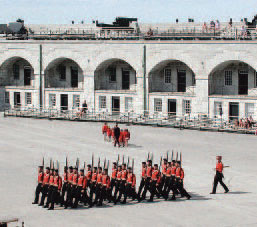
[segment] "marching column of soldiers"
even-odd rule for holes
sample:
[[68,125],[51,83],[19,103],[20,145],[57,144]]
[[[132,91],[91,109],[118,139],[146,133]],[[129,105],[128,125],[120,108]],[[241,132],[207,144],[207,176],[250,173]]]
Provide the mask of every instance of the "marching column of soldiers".
[[137,192],[136,187],[136,177],[134,173],[134,158],[130,166],[130,158],[125,164],[124,157],[120,166],[119,161],[119,155],[117,161],[113,162],[111,176],[108,175],[109,162],[104,161],[103,169],[100,165],[100,157],[97,166],[94,166],[94,158],[92,155],[92,164],[88,164],[85,172],[86,165],[84,161],[84,168],[79,169],[79,159],[77,159],[75,167],[71,166],[68,167],[68,162],[67,157],[63,177],[59,176],[59,165],[58,161],[56,170],[51,159],[49,167],[44,168],[44,158],[43,165],[38,167],[38,184],[35,191],[35,199],[33,203],[53,211],[56,204],[65,209],[70,208],[76,208],[80,205],[91,207],[96,206],[102,206],[104,202],[116,204],[119,203],[126,204],[128,198],[134,201],[140,202],[146,199],[147,191],[150,195],[148,201],[152,202],[154,197],[159,198],[163,197],[166,200],[175,200],[179,194],[183,197],[190,199],[191,197],[184,188],[183,184],[184,176],[184,171],[181,165],[182,161],[181,152],[180,155],[180,160],[178,160],[178,153],[176,153],[176,159],[173,159],[173,151],[170,161],[167,153],[166,158],[160,160],[160,164],[152,164],[153,155],[148,154],[147,160],[142,163],[142,169],[140,185]]

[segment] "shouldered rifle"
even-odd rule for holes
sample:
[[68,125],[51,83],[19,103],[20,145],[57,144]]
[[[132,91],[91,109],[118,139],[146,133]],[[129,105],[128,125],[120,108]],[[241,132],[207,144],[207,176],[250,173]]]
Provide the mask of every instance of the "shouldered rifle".
[[132,175],[134,172],[134,159],[132,159]]
[[92,170],[94,167],[94,154],[92,154]]
[[174,153],[172,149],[172,153],[171,162],[173,159]]
[[129,164],[130,160],[128,156],[128,158],[127,167],[129,167]]
[[100,158],[99,156],[98,163],[98,169],[100,166]]

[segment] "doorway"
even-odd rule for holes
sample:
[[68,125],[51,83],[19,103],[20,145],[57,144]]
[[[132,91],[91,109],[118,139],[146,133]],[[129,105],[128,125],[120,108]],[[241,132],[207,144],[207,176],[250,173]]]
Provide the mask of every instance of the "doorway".
[[177,73],[177,89],[178,87],[177,91],[180,92],[186,92],[186,70],[178,70]]
[[230,102],[229,105],[229,120],[234,121],[232,120],[238,119],[239,115],[239,103],[237,102]]
[[176,115],[176,99],[168,99],[168,116],[171,116]]
[[61,110],[68,110],[68,95],[66,94],[61,94],[61,101],[60,99],[61,103]]
[[239,71],[238,76],[238,94],[241,95],[247,95],[248,93],[248,72],[246,71]]
[[125,90],[129,89],[130,87],[130,71],[128,70],[122,70],[122,89]]
[[112,97],[112,114],[114,115],[118,115],[120,112],[120,97]]
[[29,66],[25,66],[24,69],[24,86],[30,86],[31,84],[31,68]]
[[21,106],[21,101],[20,92],[14,92],[14,106],[17,107]]
[[77,88],[78,86],[78,69],[73,67],[71,67],[71,87]]

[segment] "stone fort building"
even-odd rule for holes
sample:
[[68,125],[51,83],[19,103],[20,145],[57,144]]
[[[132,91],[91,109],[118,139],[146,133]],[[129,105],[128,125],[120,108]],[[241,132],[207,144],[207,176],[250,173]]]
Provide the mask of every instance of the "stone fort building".
[[[253,35],[257,33],[254,29],[250,39],[245,37],[221,38],[227,24],[221,24],[219,30],[212,36],[202,40],[200,34],[188,40],[184,34],[177,39],[170,35],[165,39],[155,36],[157,26],[160,34],[171,27],[180,31],[186,27],[202,29],[202,25],[193,23],[181,24],[151,25],[152,33],[148,34],[143,38],[133,38],[133,34],[147,33],[150,25],[139,25],[137,23],[129,26],[134,31],[118,29],[111,31],[95,25],[70,25],[65,26],[49,25],[28,25],[32,37],[24,40],[6,38],[5,36],[0,39],[0,108],[38,108],[64,110],[77,110],[86,99],[90,111],[118,114],[125,112],[145,113],[162,115],[193,116],[204,114],[212,118],[216,117],[226,119],[242,118],[251,116],[257,121],[257,41]],[[55,38],[59,35],[65,36],[63,30],[73,29],[76,39],[64,38]],[[89,29],[99,36],[82,38]],[[242,24],[235,24],[240,32]],[[141,30],[136,32],[136,28]]]

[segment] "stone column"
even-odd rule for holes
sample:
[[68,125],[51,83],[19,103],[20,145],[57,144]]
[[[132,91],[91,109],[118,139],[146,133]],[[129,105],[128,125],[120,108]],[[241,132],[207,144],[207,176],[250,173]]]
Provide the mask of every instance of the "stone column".
[[83,70],[83,76],[84,80],[83,87],[84,92],[83,93],[81,103],[83,103],[85,99],[86,100],[89,110],[94,110],[95,108],[95,99],[94,82],[94,71],[90,70]]

